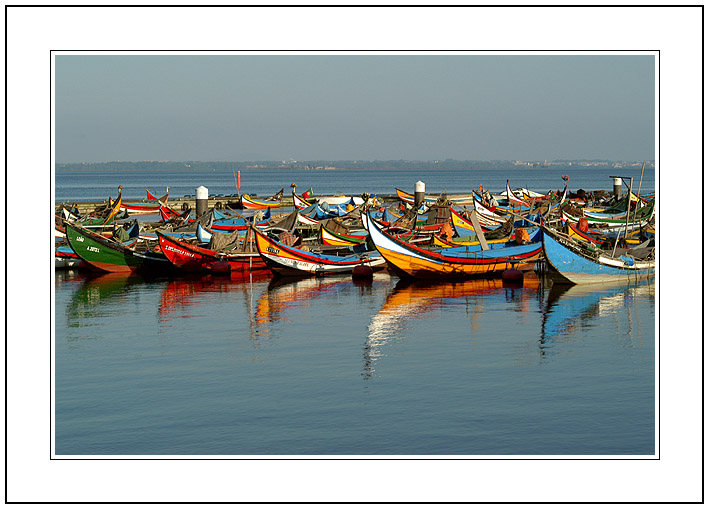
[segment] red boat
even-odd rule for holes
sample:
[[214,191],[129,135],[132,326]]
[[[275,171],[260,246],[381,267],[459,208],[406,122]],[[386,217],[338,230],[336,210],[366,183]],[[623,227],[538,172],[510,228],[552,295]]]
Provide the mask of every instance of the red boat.
[[212,271],[215,262],[228,262],[231,271],[250,271],[260,269],[266,269],[266,265],[257,251],[252,252],[232,250],[219,251],[210,249],[206,246],[193,244],[169,237],[157,232],[160,248],[173,265],[185,271]]

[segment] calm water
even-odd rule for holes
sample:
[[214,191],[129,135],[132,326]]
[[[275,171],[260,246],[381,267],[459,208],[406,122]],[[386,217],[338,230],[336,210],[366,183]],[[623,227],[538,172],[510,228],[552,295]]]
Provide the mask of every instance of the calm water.
[[[630,287],[550,287],[532,278],[521,287],[504,287],[499,279],[425,286],[404,284],[384,272],[365,284],[347,277],[273,280],[269,273],[223,276],[145,277],[58,271],[54,275],[55,452],[62,455],[655,455],[655,290],[653,282]],[[142,197],[146,187],[159,194],[167,185],[190,194],[200,183],[219,193],[217,182],[181,173],[183,181],[159,172],[146,176],[138,173],[78,179],[75,175],[57,175],[57,200],[106,198],[119,183]],[[300,179],[318,193],[362,191],[385,192],[406,185],[391,176],[381,180],[363,173],[355,190],[334,179]],[[242,190],[268,194],[295,180],[281,173],[252,186],[242,172]],[[448,177],[448,190],[466,192],[479,181],[495,190],[506,185],[498,171],[490,180]],[[569,175],[571,188],[612,189],[608,170],[594,177]],[[542,190],[558,187],[540,177],[537,186],[511,177],[511,184]],[[428,175],[427,190],[437,191],[437,181]],[[426,177],[412,172],[410,182]],[[232,193],[228,178],[223,193]]]
[[137,276],[57,272],[55,276],[56,306],[55,372],[57,455],[654,455],[654,285],[648,283],[632,287],[547,287],[529,279],[523,287],[507,288],[499,279],[408,287],[384,273],[367,283],[357,283],[348,277],[274,280],[267,274],[143,279]]
[[[562,173],[570,175],[569,186],[571,190],[613,190],[613,181],[609,176],[619,174],[611,170],[585,170],[525,169],[479,171],[465,170],[397,170],[393,171],[365,170],[352,171],[280,170],[241,170],[241,192],[265,196],[271,196],[283,187],[288,194],[290,183],[295,182],[299,190],[304,191],[311,187],[317,195],[336,194],[359,195],[364,192],[393,195],[395,187],[413,192],[415,181],[425,181],[427,193],[437,194],[445,190],[449,193],[469,193],[481,184],[493,192],[504,191],[507,178],[513,188],[524,187],[541,192],[563,188]],[[123,198],[128,199],[144,199],[146,188],[160,197],[169,185],[171,198],[195,194],[196,187],[205,186],[211,195],[227,195],[236,193],[235,177],[231,170],[223,171],[122,171],[100,172],[64,171],[56,173],[55,186],[55,201],[60,202],[79,200],[104,200],[109,196],[116,197],[118,185],[123,185]],[[617,170],[622,176],[634,177],[634,190],[638,190],[639,180],[643,193],[655,190],[655,177],[652,170],[646,169],[641,182],[641,168],[630,170]]]

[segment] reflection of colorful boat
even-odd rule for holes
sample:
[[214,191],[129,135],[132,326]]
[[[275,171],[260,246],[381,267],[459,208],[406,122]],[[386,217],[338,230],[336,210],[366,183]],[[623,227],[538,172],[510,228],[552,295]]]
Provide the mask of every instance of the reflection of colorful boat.
[[270,283],[267,290],[260,297],[255,310],[255,319],[258,324],[266,324],[284,321],[282,314],[289,309],[312,306],[316,306],[319,299],[332,299],[346,289],[359,288],[385,283],[389,284],[391,277],[387,272],[376,272],[371,280],[354,281],[350,275],[336,275],[323,278],[319,277],[275,277]]
[[85,273],[84,282],[74,293],[66,308],[66,315],[70,328],[76,320],[78,325],[86,326],[86,318],[93,317],[109,316],[115,308],[115,303],[123,297],[140,288],[145,283],[145,278],[136,273],[96,273]]
[[630,296],[648,295],[651,300],[656,290],[653,284],[645,283],[634,285],[621,285],[617,283],[606,284],[576,285],[554,285],[550,288],[542,314],[541,333],[541,343],[544,344],[562,336],[569,338],[576,338],[578,332],[589,325],[590,320],[596,318],[614,314],[619,310],[628,307],[628,300]]
[[433,278],[452,278],[493,277],[516,264],[518,269],[525,270],[533,269],[535,261],[539,258],[542,252],[541,242],[534,242],[517,246],[481,251],[470,250],[467,246],[442,249],[438,251],[431,251],[403,241],[385,232],[366,213],[363,220],[378,251],[397,272],[400,276],[426,279]]
[[548,229],[544,229],[543,243],[545,256],[549,264],[554,271],[553,278],[557,281],[565,283],[585,284],[617,281],[622,282],[629,282],[655,275],[655,248],[642,245],[632,249],[602,250],[593,244],[585,245],[556,233]]
[[[371,319],[368,329],[368,337],[365,349],[365,375],[369,377],[373,371],[374,362],[382,355],[382,348],[391,341],[402,336],[402,332],[408,328],[416,328],[417,321],[426,319],[442,308],[449,307],[457,300],[478,296],[498,293],[503,294],[510,290],[508,285],[500,279],[468,279],[470,280],[440,282],[400,280],[388,296],[380,309]],[[512,290],[516,292],[530,293],[535,297],[541,284],[533,271],[525,272],[525,279]]]
[[[393,331],[414,320],[424,318],[426,313],[436,310],[450,300],[470,296],[499,292],[507,287],[501,279],[471,279],[461,281],[439,282],[435,283],[423,281],[400,280],[386,300],[376,315],[372,318],[369,329],[371,339],[377,339],[391,336]],[[539,280],[534,272],[527,272],[521,287],[535,292],[539,287]]]
[[306,251],[292,247],[274,240],[258,230],[254,229],[257,248],[262,258],[273,272],[280,275],[302,275],[307,274],[320,275],[344,273],[351,273],[354,268],[361,265],[370,266],[374,270],[385,267],[385,260],[375,252],[368,252],[346,256],[330,255]]
[[221,293],[236,292],[243,292],[250,290],[249,283],[265,281],[272,277],[271,273],[266,269],[258,271],[248,272],[234,272],[223,275],[201,274],[185,274],[168,281],[161,296],[159,311],[161,316],[192,306],[194,297],[204,292],[217,292]]

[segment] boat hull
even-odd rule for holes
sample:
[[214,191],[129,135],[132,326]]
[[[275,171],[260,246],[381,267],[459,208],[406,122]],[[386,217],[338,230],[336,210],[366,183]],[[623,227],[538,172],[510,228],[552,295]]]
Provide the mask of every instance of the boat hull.
[[281,207],[282,200],[275,201],[265,200],[260,200],[252,198],[248,195],[242,195],[241,200],[241,204],[243,209],[258,209],[277,208]]
[[357,255],[342,257],[319,254],[297,249],[275,241],[258,231],[254,231],[258,251],[267,265],[275,274],[286,276],[323,275],[351,273],[355,267],[362,265],[370,266],[374,270],[385,267],[385,261],[382,257],[365,253]]
[[546,259],[553,270],[552,276],[554,281],[562,283],[587,284],[610,282],[633,282],[655,276],[655,260],[649,261],[633,261],[633,265],[629,265],[629,261],[602,255],[595,260],[592,256],[586,257],[572,250],[560,242],[553,236],[544,231],[543,236],[543,246]]
[[249,271],[265,269],[266,265],[258,253],[250,252],[221,252],[183,242],[158,233],[160,249],[172,264],[183,271],[196,272],[211,271],[215,262],[229,262],[230,271]]
[[460,279],[483,277],[495,277],[514,266],[523,271],[533,269],[542,252],[542,246],[540,242],[496,250],[474,251],[459,248],[437,251],[430,251],[400,240],[382,231],[366,214],[364,220],[374,244],[380,253],[400,276],[421,279],[432,279],[437,278]]
[[139,268],[145,261],[135,255],[132,249],[120,245],[114,242],[80,227],[67,223],[66,226],[67,240],[73,251],[82,259],[92,267],[106,272],[131,272]]

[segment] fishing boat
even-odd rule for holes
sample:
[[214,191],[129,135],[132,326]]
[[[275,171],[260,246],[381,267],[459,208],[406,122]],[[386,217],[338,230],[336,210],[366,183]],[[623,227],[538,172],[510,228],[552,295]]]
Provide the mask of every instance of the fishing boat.
[[319,234],[321,241],[324,245],[335,246],[355,246],[364,243],[367,237],[367,232],[357,233],[347,233],[349,234],[338,233],[328,228],[323,224],[321,222]]
[[261,199],[245,194],[241,195],[241,207],[244,209],[259,209],[276,208],[281,207],[284,189],[282,188],[279,192],[269,198]]
[[296,188],[292,188],[292,196],[295,209],[300,210],[305,209],[313,204],[301,196],[296,194],[295,189]]
[[553,272],[553,280],[562,283],[586,284],[619,281],[624,282],[637,280],[651,277],[655,275],[655,245],[649,240],[633,248],[618,248],[610,250],[604,250],[591,243],[581,243],[576,240],[547,228],[543,228],[543,247],[545,256]]
[[218,219],[213,220],[209,228],[215,231],[225,232],[242,231],[248,230],[250,224],[253,224],[259,227],[266,227],[269,223],[271,219],[271,210],[269,207],[263,215],[261,210],[257,211],[252,216],[248,217],[241,216]]
[[161,202],[166,203],[169,197],[169,188],[167,188],[168,193],[158,199],[146,188],[147,200],[143,202],[121,202],[121,210],[127,211],[130,215],[149,214],[156,214],[160,211]]
[[387,233],[373,221],[368,214],[363,214],[363,221],[376,248],[389,264],[401,277],[422,279],[443,278],[460,279],[476,277],[494,277],[500,275],[507,269],[514,267],[521,270],[533,269],[542,252],[541,242],[536,242],[497,249],[486,250],[482,249],[473,251],[472,247],[464,246],[433,251],[406,242]]
[[159,245],[162,252],[175,267],[187,272],[214,271],[216,262],[227,262],[231,271],[247,271],[265,269],[266,265],[258,253],[253,251],[246,251],[247,242],[243,242],[242,249],[236,249],[226,246],[221,249],[214,249],[206,245],[200,245],[174,238],[158,232]]
[[376,270],[385,267],[385,260],[376,252],[367,252],[345,256],[331,255],[295,248],[286,244],[276,241],[257,229],[253,229],[256,241],[258,252],[274,274],[285,276],[291,276],[308,274],[320,276],[334,274],[351,273],[355,267],[363,265]]
[[150,270],[167,270],[170,266],[162,255],[151,252],[140,253],[134,250],[136,238],[129,239],[125,244],[99,235],[80,225],[66,223],[67,241],[74,252],[89,265],[98,270],[109,272],[131,272],[143,268]]
[[90,266],[82,259],[78,256],[70,246],[66,245],[57,245],[55,248],[55,269],[90,269]]
[[114,221],[127,216],[125,212],[121,214],[122,194],[122,186],[119,186],[118,198],[114,201],[109,197],[107,205],[102,209],[83,216],[79,218],[66,219],[72,221],[76,224],[81,224],[83,227],[93,229],[103,229],[110,225]]

